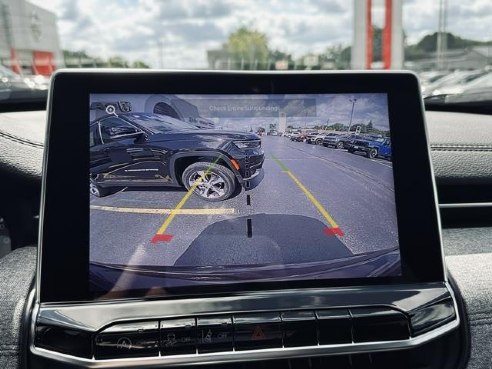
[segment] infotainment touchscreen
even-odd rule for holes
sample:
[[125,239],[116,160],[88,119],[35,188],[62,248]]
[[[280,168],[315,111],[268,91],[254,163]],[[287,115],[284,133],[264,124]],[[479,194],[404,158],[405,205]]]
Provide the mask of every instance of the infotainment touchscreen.
[[90,233],[89,269],[90,287],[93,292],[143,290],[265,282],[390,277],[402,276],[401,269],[392,162],[392,154],[387,93],[231,95],[151,94],[98,94],[90,94],[89,115],[90,179],[89,183]]

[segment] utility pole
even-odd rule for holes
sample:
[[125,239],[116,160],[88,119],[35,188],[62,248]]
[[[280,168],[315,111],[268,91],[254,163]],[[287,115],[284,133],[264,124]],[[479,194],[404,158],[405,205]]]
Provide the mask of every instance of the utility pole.
[[443,0],[443,22],[442,20],[443,26],[443,34],[442,43],[441,48],[442,46],[442,52],[441,61],[443,65],[443,67],[447,67],[447,60],[446,56],[447,46],[447,6],[448,0]]
[[159,39],[158,43],[159,59],[159,68],[162,69],[164,68],[163,55],[163,45],[162,40]]
[[447,49],[447,35],[446,31],[447,25],[447,0],[439,0],[438,23],[437,41],[436,48],[436,61],[437,69],[440,70],[444,69],[444,63],[445,53]]
[[349,125],[348,130],[349,133],[350,131],[350,130],[352,123],[353,115],[355,104],[357,100],[356,98],[355,98],[348,100],[352,103],[352,107],[351,112]]

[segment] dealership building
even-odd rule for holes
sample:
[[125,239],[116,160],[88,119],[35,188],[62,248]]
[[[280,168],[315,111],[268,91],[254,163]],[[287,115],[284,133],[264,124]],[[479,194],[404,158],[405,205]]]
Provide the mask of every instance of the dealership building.
[[0,0],[0,64],[8,67],[17,73],[49,75],[56,69],[62,66],[63,59],[56,22],[57,18],[54,13],[23,0]]

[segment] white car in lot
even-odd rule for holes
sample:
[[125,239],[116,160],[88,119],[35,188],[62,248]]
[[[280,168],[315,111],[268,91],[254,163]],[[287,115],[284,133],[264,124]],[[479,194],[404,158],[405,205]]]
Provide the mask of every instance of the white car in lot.
[[312,133],[314,134],[309,134],[306,138],[306,143],[313,144],[321,145],[323,142],[324,136],[325,138],[326,134]]

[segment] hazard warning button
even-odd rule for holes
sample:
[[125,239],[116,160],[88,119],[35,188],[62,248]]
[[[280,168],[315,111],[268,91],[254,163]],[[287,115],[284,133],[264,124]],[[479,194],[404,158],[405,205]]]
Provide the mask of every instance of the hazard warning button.
[[280,314],[278,313],[263,313],[259,314],[242,314],[234,315],[233,319],[234,327],[234,339],[236,350],[244,350],[282,347],[282,334]]

